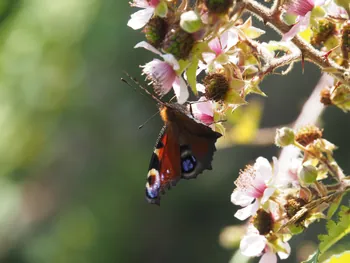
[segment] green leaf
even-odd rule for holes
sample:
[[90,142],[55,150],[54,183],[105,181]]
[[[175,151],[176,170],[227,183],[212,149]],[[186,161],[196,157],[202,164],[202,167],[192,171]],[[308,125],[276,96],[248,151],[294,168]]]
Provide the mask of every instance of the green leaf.
[[350,262],[350,251],[346,251],[342,253],[337,255],[333,255],[330,259],[324,262],[325,263],[346,263]]
[[227,93],[225,97],[225,102],[229,104],[233,104],[240,105],[248,103],[241,97],[239,93],[232,89],[230,89]]
[[321,242],[319,246],[320,254],[324,253],[326,251],[333,245],[348,234],[350,233],[350,208],[345,206],[342,206],[338,215],[338,221],[337,223],[332,220],[328,221],[326,226],[327,228],[328,234],[323,235],[319,235],[318,237]]
[[198,94],[196,86],[197,83],[196,78],[196,72],[198,65],[199,61],[198,58],[193,58],[191,63],[187,69],[186,72],[187,81],[191,88],[194,94],[196,95]]
[[320,252],[318,249],[314,254],[310,255],[308,259],[307,260],[302,262],[303,263],[316,263],[318,262],[318,258],[320,254]]
[[331,219],[334,214],[338,209],[342,200],[343,195],[342,195],[333,202],[332,202],[328,210],[327,214],[327,218],[330,219]]

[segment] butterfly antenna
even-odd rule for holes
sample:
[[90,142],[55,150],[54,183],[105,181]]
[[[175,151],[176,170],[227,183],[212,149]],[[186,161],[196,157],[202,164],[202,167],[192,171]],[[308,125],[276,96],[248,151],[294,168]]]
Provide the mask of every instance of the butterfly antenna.
[[[126,72],[124,70],[124,74],[137,85],[138,85],[140,89],[141,89],[150,97],[158,103],[160,104],[164,104],[160,99],[155,96],[148,90],[139,83],[136,79],[131,76]],[[123,78],[121,78],[121,82],[122,81],[131,87],[133,86],[129,83]]]
[[158,111],[155,113],[150,117],[142,124],[137,128],[139,129],[144,128],[142,127],[146,124],[152,119],[160,112]]

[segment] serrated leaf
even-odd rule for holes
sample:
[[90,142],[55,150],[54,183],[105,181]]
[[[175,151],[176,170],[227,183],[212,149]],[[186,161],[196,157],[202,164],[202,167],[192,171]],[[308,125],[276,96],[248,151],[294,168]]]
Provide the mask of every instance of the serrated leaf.
[[187,69],[186,72],[187,81],[191,88],[194,94],[196,95],[198,94],[196,86],[197,85],[196,76],[196,72],[198,65],[199,61],[198,58],[193,58],[191,63]]
[[302,262],[303,263],[318,263],[318,258],[320,254],[320,252],[318,249],[314,254],[310,255],[308,259],[307,260]]
[[326,251],[333,245],[348,234],[350,233],[350,208],[345,206],[342,206],[338,215],[338,221],[337,223],[332,220],[328,221],[326,226],[328,233],[328,234],[319,235],[318,237],[321,242],[319,246],[320,254],[324,253]]
[[350,251],[346,251],[342,253],[337,255],[333,255],[330,259],[324,262],[325,263],[346,263],[350,262]]
[[328,210],[327,214],[327,218],[331,219],[334,214],[338,209],[342,200],[343,195],[342,195],[333,202],[332,202]]

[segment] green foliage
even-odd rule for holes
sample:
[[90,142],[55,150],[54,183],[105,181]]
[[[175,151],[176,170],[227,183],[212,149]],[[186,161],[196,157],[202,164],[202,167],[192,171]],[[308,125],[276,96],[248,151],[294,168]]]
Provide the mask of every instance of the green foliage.
[[327,221],[327,226],[328,234],[318,235],[319,239],[321,242],[319,246],[319,249],[321,254],[328,250],[329,248],[337,242],[348,234],[350,233],[350,208],[345,206],[342,206],[338,215],[338,222],[331,220]]

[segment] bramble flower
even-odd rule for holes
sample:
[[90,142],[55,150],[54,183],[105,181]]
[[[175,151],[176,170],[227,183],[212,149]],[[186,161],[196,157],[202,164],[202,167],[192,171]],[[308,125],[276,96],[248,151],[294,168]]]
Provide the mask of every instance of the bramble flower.
[[238,43],[238,35],[235,31],[227,31],[223,32],[221,36],[215,38],[208,43],[209,48],[213,52],[203,52],[202,55],[205,64],[200,62],[198,74],[204,69],[208,72],[215,72],[216,69],[220,69],[224,65],[231,62],[235,64],[238,60],[237,56],[232,51],[230,52],[231,48]]
[[180,68],[178,61],[170,54],[162,54],[156,49],[148,43],[143,41],[137,44],[134,48],[142,47],[155,53],[161,56],[165,60],[154,59],[150,62],[144,65],[142,70],[148,80],[150,80],[156,93],[161,96],[165,95],[173,88],[175,94],[177,99],[178,103],[182,104],[185,103],[189,95],[186,83],[179,73],[177,72]]
[[[288,6],[287,9],[287,14],[291,14],[296,15],[298,16],[296,21],[298,21],[293,26],[287,33],[283,35],[282,41],[288,41],[292,39],[298,33],[303,31],[309,26],[311,17],[314,16],[323,16],[324,14],[324,10],[320,9],[316,9],[316,7],[323,5],[325,2],[325,0],[296,0],[294,1],[290,1]],[[320,12],[322,14],[313,14],[314,9],[316,12]]]
[[274,156],[273,160],[274,162],[274,167],[273,172],[271,166],[267,159],[260,157],[255,162],[254,166],[247,166],[245,170],[241,172],[238,178],[235,182],[235,184],[237,187],[233,192],[231,196],[231,201],[233,204],[241,206],[245,208],[240,209],[236,212],[235,217],[241,220],[245,220],[250,216],[255,214],[259,207],[261,205],[267,202],[274,193],[276,189],[274,182],[277,176],[278,168],[277,160]]
[[203,95],[198,101],[190,104],[192,115],[193,113],[194,117],[202,122],[207,125],[209,125],[213,124],[214,120],[213,102],[209,100],[207,100]]
[[127,25],[135,30],[139,29],[145,26],[154,14],[155,14],[160,17],[165,17],[167,13],[167,9],[168,9],[166,2],[165,2],[161,0],[134,0],[131,4],[131,6],[139,7],[144,9],[140,10],[131,15],[131,17],[127,24]]
[[240,245],[240,249],[242,254],[249,257],[255,257],[262,256],[259,263],[276,263],[277,259],[276,252],[281,259],[285,259],[289,257],[291,249],[288,243],[283,241],[279,239],[272,238],[274,242],[270,242],[267,236],[260,234],[258,230],[251,224],[248,227],[247,233],[242,239]]

